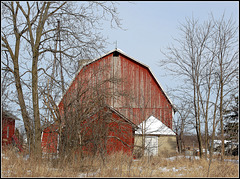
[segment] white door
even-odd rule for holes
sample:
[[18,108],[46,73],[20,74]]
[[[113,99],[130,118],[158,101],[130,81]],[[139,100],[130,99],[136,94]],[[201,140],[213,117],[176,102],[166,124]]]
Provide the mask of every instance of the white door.
[[145,139],[145,156],[157,156],[158,154],[158,137],[156,136],[146,136]]

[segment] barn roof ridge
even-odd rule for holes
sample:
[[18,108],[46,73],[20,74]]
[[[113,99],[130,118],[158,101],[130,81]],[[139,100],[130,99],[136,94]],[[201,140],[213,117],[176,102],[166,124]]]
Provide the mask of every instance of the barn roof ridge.
[[112,50],[99,57],[96,58],[91,61],[84,63],[80,66],[78,70],[75,74],[73,78],[66,89],[64,93],[61,97],[58,103],[57,102],[57,106],[59,105],[66,93],[70,87],[80,71],[81,71],[82,68],[98,60],[99,60],[104,57],[116,51],[129,58],[142,65],[143,66],[144,66],[149,70],[153,77],[156,81],[159,86],[163,92],[167,99],[170,103],[173,108],[174,113],[176,110],[174,105],[167,94],[164,90],[162,86],[154,74],[151,70],[149,66],[143,63],[128,55],[123,51],[121,49],[117,48],[116,48]]

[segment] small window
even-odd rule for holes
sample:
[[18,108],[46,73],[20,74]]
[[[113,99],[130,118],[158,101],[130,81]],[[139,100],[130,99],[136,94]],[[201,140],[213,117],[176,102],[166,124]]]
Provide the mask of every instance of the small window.
[[118,57],[119,56],[119,52],[115,51],[113,53],[113,57]]

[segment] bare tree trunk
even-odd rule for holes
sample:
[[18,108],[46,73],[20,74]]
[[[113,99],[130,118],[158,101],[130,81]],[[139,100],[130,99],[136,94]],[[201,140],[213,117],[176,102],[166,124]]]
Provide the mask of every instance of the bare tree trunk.
[[222,79],[222,75],[221,73],[220,84],[220,108],[219,106],[220,114],[220,120],[221,136],[221,142],[222,140],[221,149],[221,161],[225,160],[224,159],[225,152],[224,139],[224,135],[223,120],[223,84]]
[[[13,52],[6,38],[7,37],[2,36],[2,39],[4,43],[3,46],[8,49],[8,51],[10,54],[11,58],[13,62],[14,68],[13,72],[15,80],[15,84],[17,92],[18,99],[21,111],[25,129],[27,134],[27,139],[29,143],[30,151],[30,153],[31,155],[33,150],[34,152],[33,128],[32,130],[31,120],[27,111],[25,102],[23,94],[22,87],[20,79],[19,66],[18,57],[19,59],[20,40],[21,34],[19,34],[17,30],[16,23],[17,14],[14,14],[14,26],[16,27],[14,31],[16,39],[15,44],[15,55]],[[13,11],[14,13],[14,8]]]
[[[196,84],[196,81],[198,80],[194,79],[198,76],[194,75],[193,77],[194,93],[194,106],[195,116],[196,130],[197,136],[199,147],[200,158],[202,158],[202,138],[201,133],[200,116],[200,110],[199,101],[198,88],[198,84]],[[193,71],[194,73],[194,70]],[[196,71],[195,72],[196,74]]]
[[41,158],[42,154],[41,149],[41,127],[39,111],[39,106],[38,89],[38,82],[37,65],[37,59],[33,59],[32,70],[32,98],[33,102],[34,120],[34,125],[35,143],[35,147],[34,152],[35,150],[35,156]]
[[[205,122],[205,157],[207,160],[207,154],[209,149],[208,136],[209,135],[208,132],[208,116],[206,113]],[[208,109],[208,104],[206,108]],[[207,114],[207,111],[206,112]]]
[[[208,80],[208,85],[207,98],[205,111],[203,105],[202,106],[202,107],[205,112],[204,111],[205,121],[205,157],[207,160],[207,153],[209,150],[209,141],[208,137],[209,135],[208,128],[208,124],[209,120],[208,122],[209,118],[208,120],[209,105],[210,99],[211,89],[210,78],[211,80],[212,67],[211,69],[213,62],[213,60],[212,60],[210,68],[210,74]],[[203,101],[201,98],[201,102]],[[202,96],[201,97],[202,99]]]
[[60,59],[59,64],[60,62],[60,68],[61,80],[62,94],[63,95],[65,90],[64,87],[64,81],[63,72],[62,57],[61,44],[60,29],[60,20],[58,20],[58,36],[59,46],[60,56],[59,61]]
[[216,128],[218,122],[216,120],[217,104],[219,92],[219,90],[218,90],[215,103],[214,105],[214,109],[213,122],[212,133],[211,140],[211,144],[209,154],[210,154],[209,159],[209,163],[207,177],[209,177],[210,170],[213,154],[213,148],[215,136],[215,132]]
[[41,131],[42,133],[41,127],[39,110],[39,106],[38,87],[38,70],[39,52],[40,40],[41,40],[43,28],[47,18],[47,15],[50,4],[50,2],[48,2],[45,8],[45,4],[42,6],[44,7],[42,10],[41,14],[37,28],[36,37],[35,42],[34,40],[29,18],[27,15],[26,17],[28,21],[29,30],[31,38],[31,45],[33,54],[32,65],[32,99],[33,103],[34,119],[34,124],[35,132],[34,130],[35,140],[35,155],[40,159],[42,158],[41,143]]

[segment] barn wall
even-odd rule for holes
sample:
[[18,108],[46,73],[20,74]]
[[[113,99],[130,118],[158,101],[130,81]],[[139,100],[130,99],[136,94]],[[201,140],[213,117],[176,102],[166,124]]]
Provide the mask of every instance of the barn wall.
[[[122,151],[125,153],[131,154],[133,150],[134,141],[133,130],[131,125],[122,119],[117,115],[113,113],[111,117],[115,120],[109,124],[109,132],[108,134],[109,138],[107,141],[107,151],[109,154],[112,153]],[[111,137],[112,136],[114,137]]]
[[[155,135],[158,136],[158,156],[169,155],[176,154],[176,136],[170,135]],[[135,147],[134,146],[134,151],[139,150],[142,145],[142,135],[135,135],[134,143]]]
[[159,156],[163,155],[167,155],[176,154],[176,136],[160,136],[162,135],[158,136],[158,148],[159,146],[158,154]]
[[[105,110],[98,113],[91,117],[94,121],[91,124],[87,123],[87,129],[83,126],[82,126],[84,129],[83,140],[87,139],[88,140],[87,145],[82,144],[84,145],[83,150],[84,154],[91,154],[93,151],[93,146],[94,148],[93,142],[91,142],[92,137],[93,138],[98,138],[98,137],[94,135],[100,135],[106,132],[106,138],[101,138],[103,141],[98,144],[99,145],[98,149],[102,148],[106,145],[106,152],[109,154],[121,151],[128,154],[132,154],[133,148],[133,144],[134,140],[133,135],[133,130],[131,124],[125,121],[124,119],[113,112],[111,112],[111,121],[109,117],[108,118],[104,118],[105,114],[110,112],[109,111],[105,109]],[[96,141],[94,142],[98,142],[100,141]]]
[[[105,120],[101,115],[102,112],[103,115],[110,111],[105,110],[98,112],[90,118],[94,121],[90,123],[88,122],[92,120],[84,121],[80,127],[78,128],[82,130],[81,134],[83,140],[90,140],[98,135],[107,131],[106,140],[99,144],[102,148],[106,141],[106,150],[108,154],[109,154],[121,151],[128,154],[132,154],[134,141],[133,130],[132,125],[121,117],[113,112],[111,112],[111,120],[107,119],[106,123],[102,122]],[[42,149],[43,153],[57,153],[58,139],[58,134],[55,127],[51,125],[45,129],[42,135]],[[82,143],[83,147],[82,148],[84,154],[92,154],[93,150],[93,143],[88,141],[86,145]],[[94,141],[97,142],[99,141]]]

